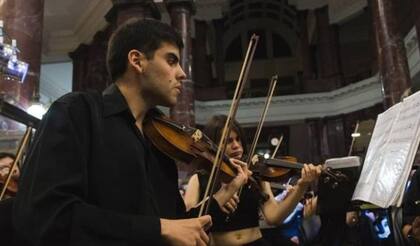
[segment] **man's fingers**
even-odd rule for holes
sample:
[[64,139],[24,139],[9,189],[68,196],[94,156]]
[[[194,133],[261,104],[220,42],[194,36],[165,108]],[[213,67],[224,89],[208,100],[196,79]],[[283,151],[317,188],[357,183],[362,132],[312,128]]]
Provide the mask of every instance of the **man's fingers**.
[[208,245],[209,241],[209,237],[208,236],[203,229],[202,231],[201,229],[200,234],[200,238],[204,244],[204,245]]

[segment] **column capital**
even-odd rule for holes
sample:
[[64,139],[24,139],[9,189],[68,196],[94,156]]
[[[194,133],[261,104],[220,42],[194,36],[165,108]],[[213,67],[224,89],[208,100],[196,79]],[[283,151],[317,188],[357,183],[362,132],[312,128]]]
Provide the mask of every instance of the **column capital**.
[[112,2],[113,6],[105,16],[105,18],[108,22],[112,23],[117,17],[120,10],[129,10],[133,8],[143,8],[149,10],[150,16],[151,17],[155,19],[160,20],[161,18],[161,14],[157,6],[154,2],[153,0],[112,0]]
[[169,12],[171,8],[179,6],[183,6],[190,9],[192,15],[194,15],[196,12],[196,5],[195,0],[164,0],[166,7],[167,8]]

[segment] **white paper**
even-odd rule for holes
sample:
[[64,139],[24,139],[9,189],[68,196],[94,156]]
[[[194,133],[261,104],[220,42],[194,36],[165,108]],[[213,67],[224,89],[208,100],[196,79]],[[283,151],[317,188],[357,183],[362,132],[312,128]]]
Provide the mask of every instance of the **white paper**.
[[384,208],[393,205],[399,206],[401,203],[404,189],[419,143],[420,105],[420,94],[417,93],[405,99],[402,103],[397,104],[378,116],[369,146],[360,178],[353,195],[353,200],[360,200],[368,202]]

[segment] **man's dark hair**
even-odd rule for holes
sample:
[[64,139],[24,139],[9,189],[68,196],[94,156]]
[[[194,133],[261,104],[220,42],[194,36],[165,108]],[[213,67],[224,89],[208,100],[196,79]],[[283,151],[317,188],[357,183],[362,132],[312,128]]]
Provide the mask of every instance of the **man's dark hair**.
[[16,156],[14,154],[6,152],[0,152],[0,159],[2,159],[8,157],[14,160],[16,159]]
[[133,18],[120,25],[112,35],[109,41],[108,46],[106,62],[107,62],[107,68],[113,82],[120,77],[126,70],[128,61],[127,58],[129,51],[135,49],[145,54],[147,59],[151,59],[153,56],[155,51],[160,47],[163,42],[166,42],[176,46],[180,49],[184,48],[181,36],[170,26],[158,20]]

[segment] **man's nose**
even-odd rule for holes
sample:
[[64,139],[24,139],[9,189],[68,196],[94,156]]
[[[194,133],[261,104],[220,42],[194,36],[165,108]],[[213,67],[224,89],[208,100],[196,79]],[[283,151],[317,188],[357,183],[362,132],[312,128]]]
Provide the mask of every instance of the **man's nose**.
[[178,75],[177,78],[179,80],[183,80],[187,78],[186,74],[180,65],[179,70],[180,70]]

